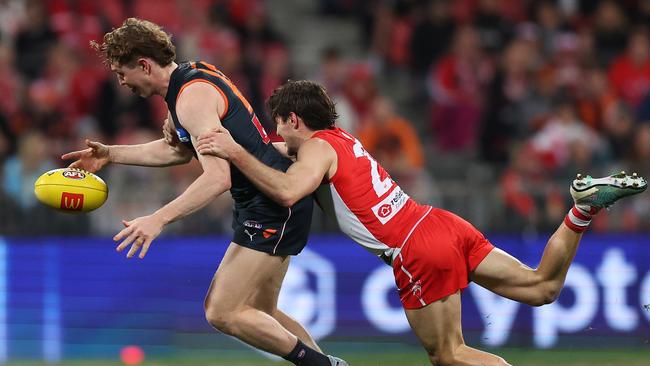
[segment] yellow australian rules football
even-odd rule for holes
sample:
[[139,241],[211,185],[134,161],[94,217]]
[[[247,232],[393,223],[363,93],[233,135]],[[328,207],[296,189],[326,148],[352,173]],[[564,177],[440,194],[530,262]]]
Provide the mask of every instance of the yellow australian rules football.
[[66,212],[88,212],[97,209],[106,201],[108,194],[108,188],[105,182],[101,178],[94,174],[84,170],[72,168],[61,168],[48,171],[40,176],[36,181],[34,185],[34,192],[39,201],[45,205],[54,209]]

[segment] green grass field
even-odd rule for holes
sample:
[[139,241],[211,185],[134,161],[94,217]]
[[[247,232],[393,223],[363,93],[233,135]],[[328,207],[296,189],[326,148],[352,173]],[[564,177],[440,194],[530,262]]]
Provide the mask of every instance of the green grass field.
[[[502,349],[495,351],[513,365],[536,366],[650,366],[650,348],[646,349],[622,350],[546,350]],[[250,352],[244,355],[229,355],[225,357],[176,357],[165,359],[147,359],[140,366],[193,366],[197,365],[208,366],[233,366],[288,365],[288,363],[274,362]],[[339,354],[354,366],[424,366],[429,365],[424,355],[415,348],[412,351],[386,352],[380,350],[375,353],[350,352]],[[74,361],[64,361],[59,365],[74,366],[119,366],[123,364],[117,360],[76,360]],[[35,362],[9,362],[8,366],[43,366],[47,364]]]

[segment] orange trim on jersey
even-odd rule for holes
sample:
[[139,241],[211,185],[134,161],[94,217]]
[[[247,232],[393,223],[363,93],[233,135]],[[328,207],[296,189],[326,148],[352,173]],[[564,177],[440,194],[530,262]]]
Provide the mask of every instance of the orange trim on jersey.
[[199,82],[203,82],[208,84],[214,87],[222,96],[224,100],[225,106],[224,112],[219,116],[220,120],[223,120],[228,111],[229,105],[228,99],[225,93],[215,84],[206,79],[194,79],[187,83],[182,86],[178,93],[176,100],[180,97],[185,88],[194,83]]
[[229,79],[219,71],[214,71],[203,69],[197,69],[197,70],[208,74],[218,78],[230,87],[234,94],[238,97],[249,113],[253,114],[253,108],[236,86],[232,83],[233,82]]
[[207,67],[211,70],[216,72],[220,71],[216,68],[217,67],[213,65],[204,61],[200,61],[200,63]]

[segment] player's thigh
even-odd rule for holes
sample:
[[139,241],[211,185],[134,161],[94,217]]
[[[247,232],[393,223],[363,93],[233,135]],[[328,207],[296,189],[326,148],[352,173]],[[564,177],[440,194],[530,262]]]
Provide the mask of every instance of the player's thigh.
[[258,251],[231,243],[228,248],[213,278],[205,300],[206,309],[210,307],[223,311],[234,310],[246,304],[263,285],[286,270],[287,257],[272,256],[267,253]]
[[496,293],[509,298],[518,298],[521,292],[533,290],[536,285],[540,283],[540,275],[535,271],[517,259],[501,249],[496,248],[492,250],[470,274],[470,279],[474,282]]
[[249,300],[248,305],[272,315],[275,310],[276,310],[281,287],[290,263],[290,256],[288,256],[281,266],[268,281],[264,282],[255,292]]
[[453,353],[459,346],[464,344],[461,325],[461,308],[460,291],[429,304],[424,307],[417,309],[406,309],[405,312],[410,325],[416,335],[429,353],[438,357],[451,357]]

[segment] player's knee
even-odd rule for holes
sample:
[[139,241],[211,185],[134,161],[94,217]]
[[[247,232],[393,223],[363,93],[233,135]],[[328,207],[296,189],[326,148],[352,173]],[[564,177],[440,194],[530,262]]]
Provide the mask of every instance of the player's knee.
[[441,366],[452,365],[456,362],[456,358],[452,350],[447,351],[443,351],[436,349],[432,347],[427,347],[425,344],[425,348],[428,354],[430,361],[432,365]]
[[219,331],[225,334],[232,335],[234,334],[235,324],[232,317],[227,314],[211,313],[206,312],[206,319],[209,324],[214,328]]
[[235,318],[232,313],[219,308],[218,306],[211,305],[207,304],[205,308],[205,316],[208,323],[217,330],[225,334],[232,335],[234,332]]

